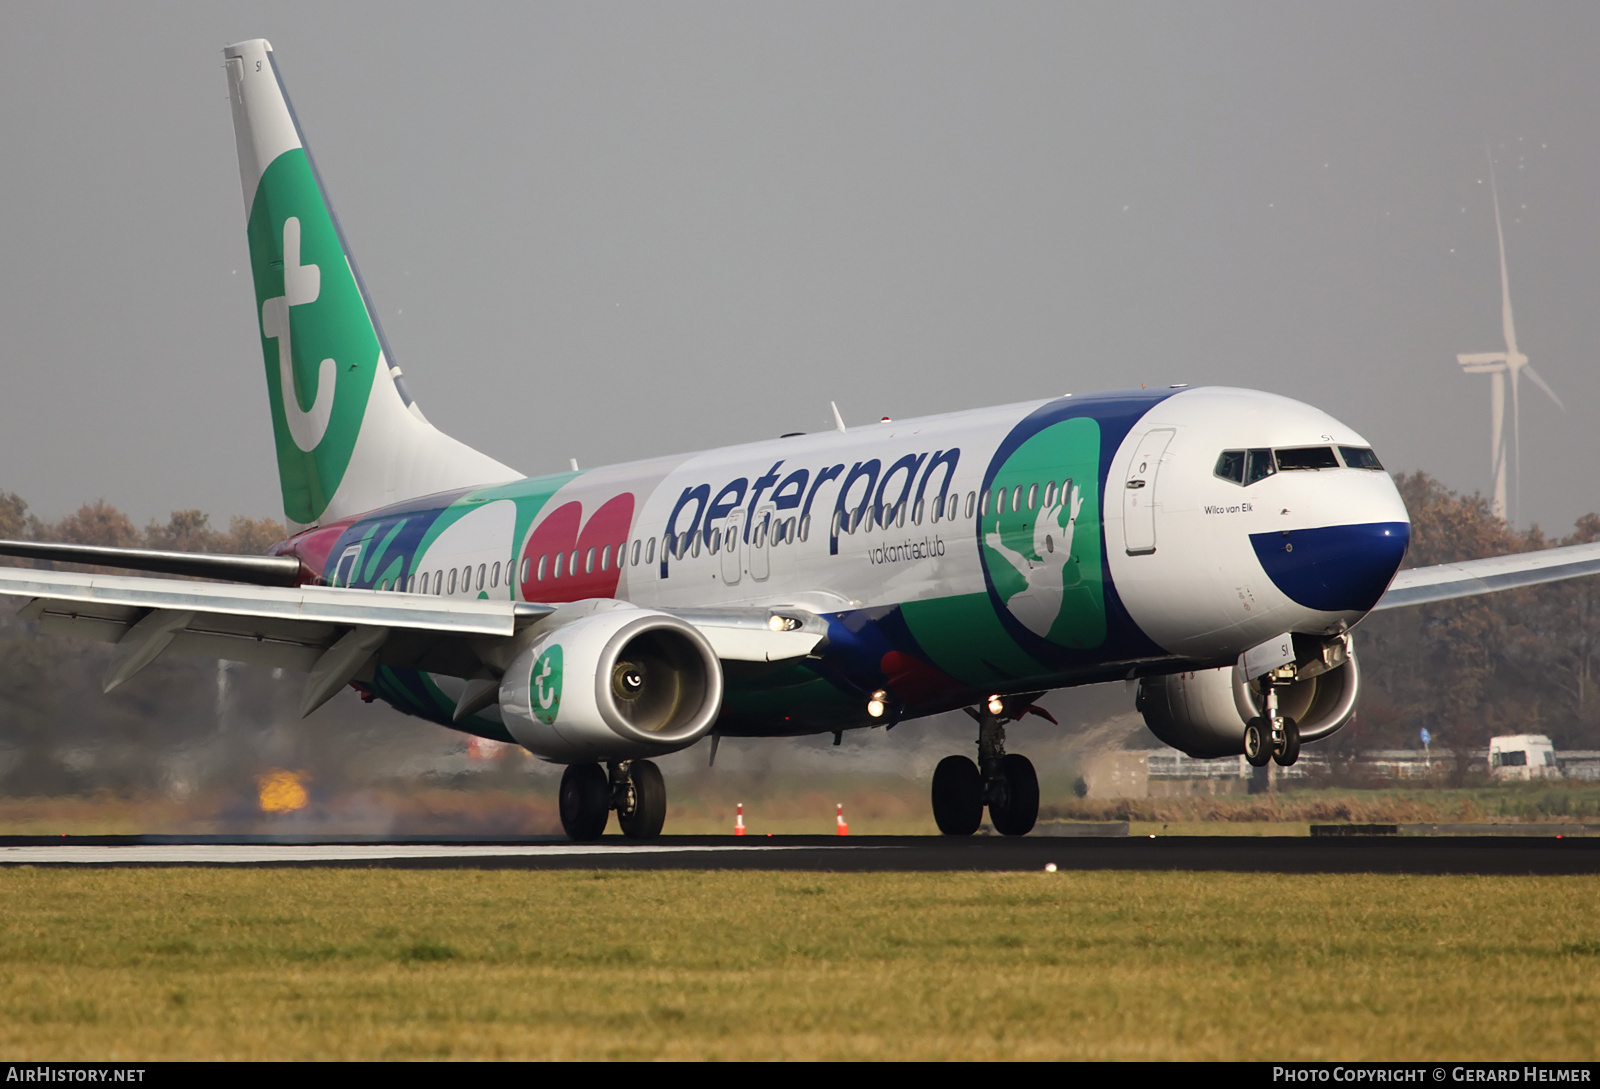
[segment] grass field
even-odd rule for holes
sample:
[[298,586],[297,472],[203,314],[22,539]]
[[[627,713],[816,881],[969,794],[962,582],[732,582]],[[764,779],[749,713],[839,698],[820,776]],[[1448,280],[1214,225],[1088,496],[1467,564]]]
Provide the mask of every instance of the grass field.
[[14,1060],[259,1058],[683,1058],[1596,1059],[1600,1053],[1600,879],[1072,873],[898,875],[282,870],[8,870],[0,871],[0,1052]]

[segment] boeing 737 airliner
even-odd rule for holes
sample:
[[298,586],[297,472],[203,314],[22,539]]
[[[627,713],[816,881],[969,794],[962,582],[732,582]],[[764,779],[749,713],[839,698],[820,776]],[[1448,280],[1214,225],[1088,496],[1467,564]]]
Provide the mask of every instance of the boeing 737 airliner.
[[1410,539],[1407,511],[1368,441],[1325,413],[1283,397],[1239,389],[1178,387],[1071,396],[805,435],[585,471],[528,478],[434,429],[407,393],[284,89],[269,43],[254,39],[224,50],[285,515],[300,530],[265,557],[228,557],[3,542],[0,552],[184,576],[178,579],[5,569],[0,593],[23,596],[42,630],[116,643],[108,691],[169,650],[305,671],[305,714],[348,686],[409,713],[563,763],[560,817],[574,840],[600,836],[613,809],[625,835],[651,838],[663,828],[667,791],[652,757],[718,738],[835,733],[964,709],[976,720],[978,759],[952,754],[936,768],[931,791],[937,825],[949,835],[976,832],[986,807],[997,831],[1018,836],[1033,828],[1040,798],[1033,765],[1005,748],[1005,730],[1047,690],[1123,678],[1138,681],[1137,707],[1160,739],[1192,755],[1286,764],[1350,719],[1360,684],[1351,630],[1371,611],[1600,571],[1600,545],[1398,573]]

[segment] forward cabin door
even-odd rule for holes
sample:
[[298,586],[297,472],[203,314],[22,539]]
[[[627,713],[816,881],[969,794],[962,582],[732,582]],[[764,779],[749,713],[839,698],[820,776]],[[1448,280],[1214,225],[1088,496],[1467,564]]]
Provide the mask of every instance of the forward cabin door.
[[1174,434],[1174,429],[1156,429],[1144,434],[1130,463],[1123,490],[1123,519],[1126,551],[1129,555],[1150,554],[1156,550],[1155,502],[1158,473],[1161,459]]

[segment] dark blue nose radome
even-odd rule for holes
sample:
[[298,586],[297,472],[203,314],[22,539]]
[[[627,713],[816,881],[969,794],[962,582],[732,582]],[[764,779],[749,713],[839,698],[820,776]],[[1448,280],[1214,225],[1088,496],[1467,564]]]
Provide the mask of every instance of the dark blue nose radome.
[[1401,564],[1409,543],[1410,527],[1407,522],[1386,522],[1251,534],[1250,539],[1260,563],[1277,588],[1299,605],[1325,612],[1368,611],[1378,602]]

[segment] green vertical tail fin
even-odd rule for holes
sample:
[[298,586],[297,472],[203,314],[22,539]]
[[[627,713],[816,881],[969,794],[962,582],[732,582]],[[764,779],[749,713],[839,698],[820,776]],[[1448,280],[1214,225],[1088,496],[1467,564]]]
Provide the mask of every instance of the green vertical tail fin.
[[299,526],[334,520],[419,495],[513,479],[522,475],[432,428],[406,392],[277,72],[270,43],[257,38],[224,49],[246,213],[251,260],[285,515]]

